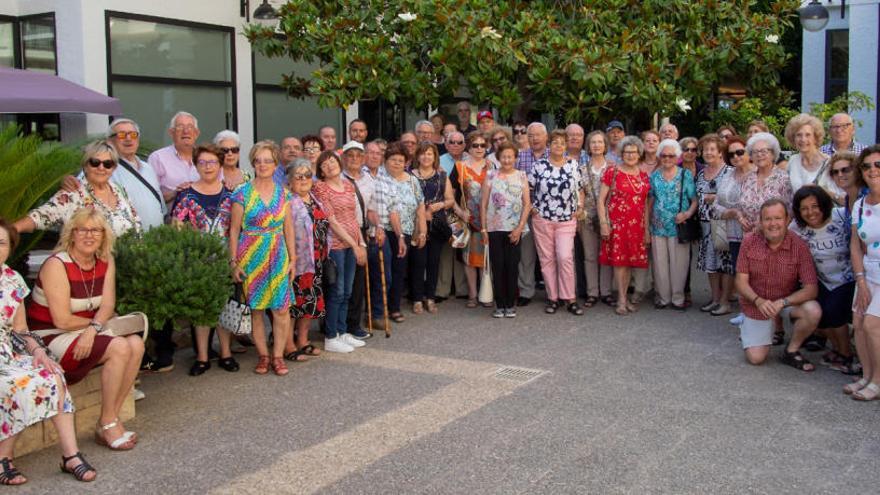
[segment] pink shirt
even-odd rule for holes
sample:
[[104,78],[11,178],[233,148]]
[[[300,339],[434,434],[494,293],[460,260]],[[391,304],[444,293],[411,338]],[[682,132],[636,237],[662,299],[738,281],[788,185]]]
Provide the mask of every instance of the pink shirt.
[[180,184],[187,182],[194,182],[199,180],[199,175],[192,161],[182,159],[172,144],[168,146],[157,150],[149,155],[148,162],[155,171],[159,181],[162,192],[175,191]]
[[[336,219],[342,226],[348,235],[356,241],[360,240],[357,218],[357,199],[354,186],[350,181],[342,178],[343,192],[336,191],[323,181],[317,181],[313,187],[313,191],[328,217]],[[350,247],[335,234],[332,238],[331,249],[336,250]]]

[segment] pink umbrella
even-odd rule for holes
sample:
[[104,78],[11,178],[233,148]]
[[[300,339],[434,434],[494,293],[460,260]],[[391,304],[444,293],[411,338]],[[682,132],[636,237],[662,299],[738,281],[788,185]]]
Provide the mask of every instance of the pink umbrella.
[[91,90],[55,75],[24,70],[0,67],[0,113],[59,113],[66,112],[123,115],[122,105],[119,100]]

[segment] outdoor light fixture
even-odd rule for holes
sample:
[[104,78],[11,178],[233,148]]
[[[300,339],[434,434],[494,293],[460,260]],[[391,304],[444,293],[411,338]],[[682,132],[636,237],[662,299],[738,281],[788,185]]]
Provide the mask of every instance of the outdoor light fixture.
[[[255,10],[252,16],[256,19],[266,21],[273,20],[277,19],[278,15],[275,9],[270,5],[269,6],[268,0],[263,0],[260,6],[258,6]],[[826,15],[827,18],[827,12]]]
[[[829,14],[828,9],[817,0],[813,0],[808,4],[799,9],[799,16],[802,27],[807,31],[812,32],[818,32],[825,28],[829,21]],[[845,19],[846,0],[841,0],[841,19]],[[830,5],[834,0],[828,0]]]

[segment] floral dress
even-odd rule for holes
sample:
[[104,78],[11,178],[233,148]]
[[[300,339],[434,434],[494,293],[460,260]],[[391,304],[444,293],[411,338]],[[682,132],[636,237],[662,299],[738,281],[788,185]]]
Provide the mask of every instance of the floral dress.
[[244,287],[249,307],[259,310],[288,308],[291,298],[291,286],[288,276],[290,262],[283,229],[285,216],[289,214],[289,205],[292,198],[290,193],[281,187],[274,184],[273,194],[267,205],[254,187],[252,181],[239,187],[233,194],[232,201],[243,206],[242,230],[239,237],[236,258],[245,275]]
[[74,407],[69,394],[62,394],[54,376],[50,371],[43,368],[35,368],[32,356],[17,353],[12,344],[12,329],[13,316],[29,292],[27,285],[19,274],[4,264],[0,268],[0,394],[0,412],[2,416],[0,427],[0,440],[5,440],[19,433],[29,426],[50,418],[59,413],[74,413]]
[[[310,231],[311,243],[301,238],[310,235],[297,229],[297,274],[292,283],[294,303],[290,308],[292,318],[318,319],[325,316],[325,304],[323,292],[323,263],[327,258],[329,251],[328,237],[329,227],[328,217],[316,199],[312,197],[310,203],[302,202],[303,214],[308,218],[299,225]],[[307,253],[301,253],[301,245],[305,251],[311,250],[311,257],[314,263],[300,263],[300,257],[307,258]],[[300,266],[306,267],[300,271]],[[307,267],[314,267],[310,271]]]
[[698,173],[696,181],[696,186],[698,197],[698,213],[701,224],[701,235],[697,265],[699,270],[708,273],[720,273],[733,274],[733,264],[729,251],[716,251],[712,239],[710,221],[713,217],[712,204],[705,200],[705,195],[718,195],[718,185],[726,180],[727,176],[734,173],[734,168],[723,164],[718,173],[710,179],[706,177],[708,166]]
[[34,222],[37,230],[49,230],[60,231],[67,220],[81,207],[92,207],[104,214],[114,234],[119,236],[133,229],[137,234],[142,231],[141,221],[123,188],[112,182],[108,184],[117,202],[116,209],[106,205],[94,195],[93,188],[88,182],[81,182],[76,191],[70,192],[61,190],[54,194],[47,202],[27,214]]
[[609,167],[602,178],[602,183],[610,188],[607,210],[612,231],[609,238],[602,241],[600,249],[600,264],[614,266],[638,268],[648,268],[648,259],[645,238],[645,211],[650,190],[649,177],[641,171],[636,175],[629,175],[614,167]]
[[[498,170],[493,170],[487,173],[486,185],[490,187],[491,192],[488,200],[485,223],[488,232],[511,232],[518,226],[521,219],[523,208],[523,192],[527,185],[527,180],[524,172],[516,170],[506,177],[502,176]],[[524,233],[529,231],[527,222],[523,228]]]
[[470,215],[469,225],[471,232],[468,244],[463,250],[463,258],[466,265],[479,268],[483,267],[485,254],[485,247],[482,240],[482,220],[480,216],[480,206],[482,185],[490,166],[487,160],[479,174],[464,162],[456,163],[451,179],[453,187],[456,191],[457,201],[461,203],[461,194],[464,194],[464,200],[466,208]]

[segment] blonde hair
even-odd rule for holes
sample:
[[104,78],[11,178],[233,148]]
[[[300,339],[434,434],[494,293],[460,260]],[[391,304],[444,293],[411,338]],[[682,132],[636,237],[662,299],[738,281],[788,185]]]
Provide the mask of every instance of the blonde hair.
[[249,153],[249,160],[252,164],[256,156],[260,151],[267,150],[271,152],[273,160],[274,160],[277,166],[280,162],[280,150],[274,141],[270,140],[261,140],[253,145]]
[[114,147],[105,140],[97,140],[87,143],[83,148],[83,154],[80,165],[83,170],[85,171],[88,160],[95,157],[97,154],[106,153],[110,154],[111,158],[114,162],[118,163],[118,154]]
[[785,127],[784,136],[789,145],[795,146],[795,137],[797,133],[803,126],[808,125],[812,128],[816,148],[820,147],[824,140],[825,132],[822,122],[815,116],[805,113],[801,113],[791,119]]
[[73,244],[73,231],[90,221],[104,230],[101,243],[96,254],[98,258],[105,261],[109,259],[112,254],[113,247],[115,240],[115,236],[105,216],[99,211],[91,207],[81,207],[69,218],[62,229],[58,243],[53,252],[60,252],[69,250]]

